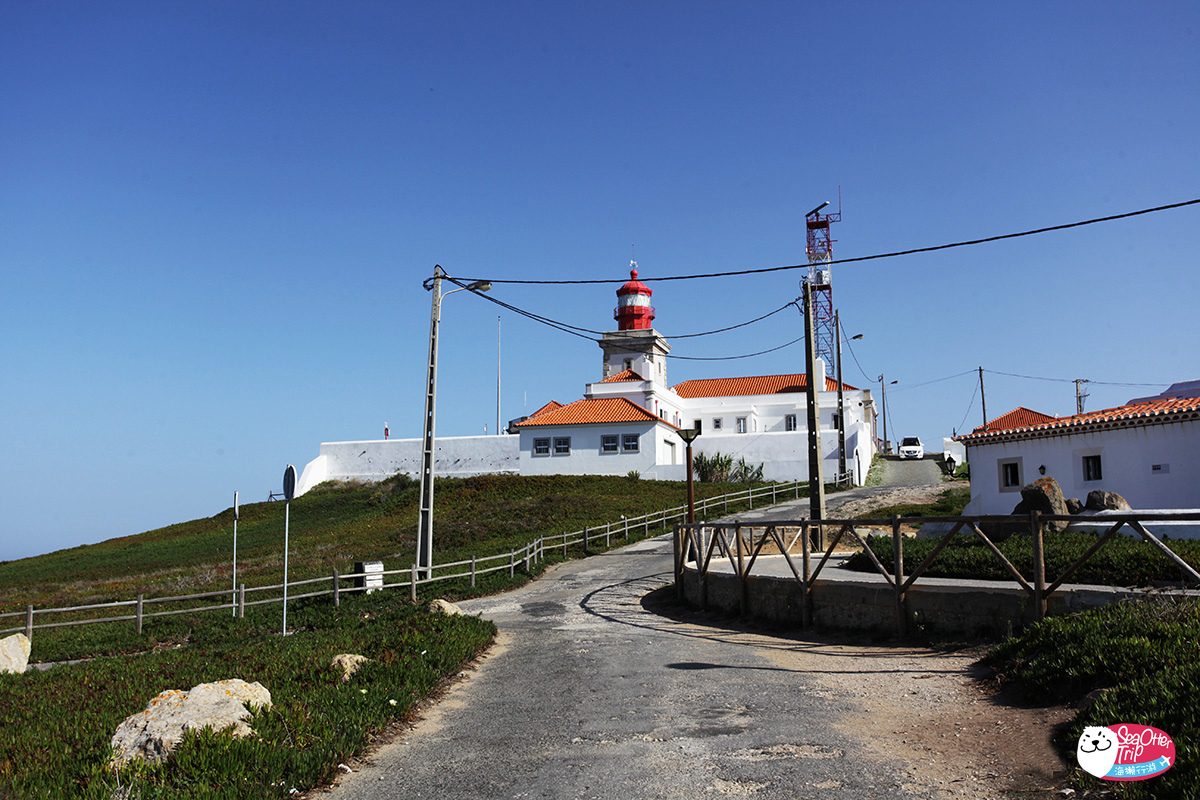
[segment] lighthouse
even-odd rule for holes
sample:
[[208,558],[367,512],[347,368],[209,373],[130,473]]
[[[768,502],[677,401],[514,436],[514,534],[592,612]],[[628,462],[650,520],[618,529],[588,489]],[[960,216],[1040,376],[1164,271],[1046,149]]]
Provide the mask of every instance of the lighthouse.
[[656,311],[651,304],[652,289],[639,280],[636,261],[630,261],[630,280],[617,289],[617,305],[612,316],[618,322],[618,330],[605,333],[599,343],[604,355],[602,379],[609,379],[628,372],[645,381],[666,385],[666,357],[671,347],[660,334],[651,327]]
[[619,331],[652,329],[651,321],[655,318],[654,309],[651,305],[652,290],[639,280],[636,261],[631,261],[630,280],[621,286],[617,291],[618,304],[614,311],[614,318],[618,323]]

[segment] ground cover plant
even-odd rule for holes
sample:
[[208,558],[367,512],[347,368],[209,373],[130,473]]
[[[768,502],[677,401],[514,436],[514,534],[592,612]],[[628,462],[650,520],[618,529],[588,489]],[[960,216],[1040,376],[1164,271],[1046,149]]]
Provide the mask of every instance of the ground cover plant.
[[[1057,739],[1065,763],[1075,765],[1075,745],[1084,727],[1131,723],[1149,725],[1169,733],[1176,745],[1176,764],[1165,774],[1145,781],[1113,783],[1096,779],[1079,769],[1075,775],[1077,787],[1113,789],[1122,798],[1200,797],[1200,708],[1195,700],[1200,694],[1200,600],[1162,598],[1111,605],[1070,616],[1045,619],[993,649],[983,663],[992,668],[998,682],[1018,685],[1034,701],[1084,706],[1072,724]],[[1099,695],[1091,702],[1082,702],[1095,691]]]
[[[24,675],[0,675],[0,785],[0,798],[241,798],[286,797],[292,788],[302,791],[326,782],[338,766],[362,751],[371,735],[408,713],[415,701],[427,695],[485,648],[496,632],[493,624],[473,617],[430,614],[409,604],[405,593],[381,592],[349,597],[337,609],[327,602],[298,603],[288,621],[296,626],[291,636],[280,636],[278,609],[255,609],[244,621],[207,614],[183,622],[191,625],[187,646],[134,656],[111,656]],[[120,720],[139,711],[159,692],[232,677],[261,682],[272,694],[273,707],[255,713],[251,723],[255,736],[239,740],[210,733],[188,736],[171,758],[157,768],[135,765],[116,771],[109,765],[109,742]],[[373,659],[345,684],[330,662],[334,654],[355,652]],[[129,794],[113,794],[120,787]]]
[[[1184,580],[1184,571],[1143,540],[1117,535],[1088,559],[1068,580],[1073,583],[1127,586],[1181,585]],[[922,575],[932,577],[965,578],[1012,581],[1012,577],[991,551],[973,533],[960,532],[942,551]],[[1047,582],[1052,582],[1080,557],[1096,542],[1097,535],[1088,533],[1058,533],[1044,536],[1045,572]],[[1033,576],[1033,548],[1031,536],[1017,534],[999,544],[999,549],[1027,580]],[[937,545],[939,540],[906,538],[904,542],[904,564],[909,570],[920,564]],[[1200,540],[1167,540],[1166,544],[1194,568],[1200,568]],[[869,538],[868,544],[884,566],[891,569],[893,561],[893,544],[890,536]],[[846,568],[872,573],[876,569],[866,554],[858,551],[847,560]]]

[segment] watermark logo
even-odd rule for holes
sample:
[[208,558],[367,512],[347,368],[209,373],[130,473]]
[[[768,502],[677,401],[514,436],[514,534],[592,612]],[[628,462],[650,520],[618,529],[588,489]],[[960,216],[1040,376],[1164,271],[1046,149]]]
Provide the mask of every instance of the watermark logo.
[[1077,744],[1077,759],[1080,767],[1093,776],[1107,780],[1123,781],[1148,779],[1163,773],[1175,764],[1175,744],[1168,734],[1154,727],[1129,723],[1121,723],[1104,727],[1086,727]]

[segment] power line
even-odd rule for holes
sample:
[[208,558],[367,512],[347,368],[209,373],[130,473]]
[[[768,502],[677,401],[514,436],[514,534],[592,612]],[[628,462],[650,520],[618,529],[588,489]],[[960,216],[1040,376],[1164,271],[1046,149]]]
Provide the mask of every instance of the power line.
[[967,409],[959,425],[955,430],[964,426],[967,418],[973,408],[975,398],[978,393],[979,387],[979,383],[974,383],[974,388],[972,396]]
[[[939,245],[824,262],[828,265],[841,265],[902,256],[933,252],[1065,230],[1200,204],[1200,198],[1191,200],[1113,215],[1012,233]],[[771,267],[685,275],[639,278],[644,281],[670,281],[758,274],[809,268],[809,263]],[[623,278],[613,279],[564,280],[537,280],[489,279],[493,283],[532,285],[582,285],[621,282]]]
[[[987,369],[983,371],[992,374],[1018,378],[1053,382],[1074,383],[1076,379],[1067,379],[1025,375],[998,371]],[[1156,388],[1169,386],[1169,382],[1153,383],[1142,383],[1112,382],[1092,380],[1088,379],[1088,383],[1098,385],[1129,387],[1135,387],[1139,388],[1143,387]]]
[[971,369],[966,371],[952,375],[915,384],[905,385],[898,389],[894,389],[893,392],[899,392],[911,389],[919,388],[925,386],[963,376],[969,374],[973,373],[977,370]]

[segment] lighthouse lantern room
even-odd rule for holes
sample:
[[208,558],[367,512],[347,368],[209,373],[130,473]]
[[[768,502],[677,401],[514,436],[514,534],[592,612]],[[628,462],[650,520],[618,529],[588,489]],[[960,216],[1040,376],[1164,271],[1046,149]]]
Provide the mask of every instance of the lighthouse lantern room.
[[655,318],[654,309],[649,302],[653,291],[639,280],[636,261],[631,261],[630,280],[617,290],[618,304],[614,311],[614,318],[618,323],[619,330],[648,330],[652,328],[651,322]]
[[603,378],[608,378],[630,369],[644,380],[666,385],[666,357],[671,347],[651,325],[656,313],[650,303],[652,290],[639,280],[636,261],[631,261],[630,280],[617,289],[618,304],[614,311],[614,318],[618,323],[618,330],[605,333],[600,342],[604,357]]

